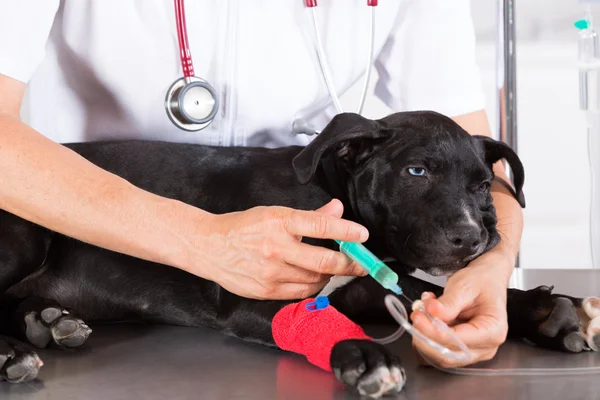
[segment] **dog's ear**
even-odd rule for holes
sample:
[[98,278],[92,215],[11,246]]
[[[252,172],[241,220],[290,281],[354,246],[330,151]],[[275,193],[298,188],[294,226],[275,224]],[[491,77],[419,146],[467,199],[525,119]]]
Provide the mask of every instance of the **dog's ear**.
[[336,151],[336,156],[342,160],[356,164],[366,159],[373,150],[375,145],[374,140],[389,137],[388,132],[379,121],[370,120],[354,113],[343,113],[335,116],[322,132],[293,159],[293,167],[300,183],[304,184],[310,181],[314,175],[322,158],[332,151]]
[[513,175],[515,190],[514,196],[518,201],[522,208],[525,208],[525,197],[523,193],[524,177],[524,168],[519,157],[512,148],[502,141],[495,140],[487,136],[478,135],[474,135],[474,138],[481,142],[483,147],[485,160],[490,169],[493,168],[493,164],[502,159],[505,159],[509,164]]

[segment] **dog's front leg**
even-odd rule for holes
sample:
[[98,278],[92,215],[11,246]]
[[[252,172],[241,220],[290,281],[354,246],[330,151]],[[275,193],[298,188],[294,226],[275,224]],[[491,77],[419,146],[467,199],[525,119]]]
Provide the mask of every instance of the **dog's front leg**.
[[[373,324],[396,323],[391,316],[385,305],[384,300],[385,296],[393,293],[383,288],[376,281],[369,277],[354,279],[346,286],[334,292],[329,296],[333,305],[344,314],[354,321],[360,324]],[[400,275],[398,284],[402,289],[405,296],[414,301],[420,299],[423,292],[432,292],[438,297],[442,295],[444,288],[409,275]],[[409,312],[413,305],[403,296],[398,296],[400,300]]]
[[507,309],[509,330],[508,337],[518,339],[526,339],[544,348],[575,353],[585,350],[598,350],[600,346],[600,299],[595,297],[587,298],[579,298],[553,293],[553,286],[541,286],[526,291],[515,289],[509,289],[507,297]]
[[[376,343],[369,337],[339,340],[332,347],[329,363],[337,378],[342,382],[358,390],[360,394],[375,397],[400,392],[405,384],[406,376],[400,358],[383,345]],[[385,306],[384,300],[385,296],[392,293],[382,288],[379,284],[369,277],[355,279],[328,296],[332,307],[344,317],[349,319],[351,324],[372,324],[395,323]],[[419,299],[423,291],[430,291],[440,296],[443,288],[408,275],[400,275],[399,284],[410,299]],[[336,330],[336,326],[327,326],[321,335],[326,338],[328,332]],[[411,305],[401,296],[400,299],[408,310]],[[341,323],[344,327],[347,323]]]
[[240,303],[228,312],[223,329],[226,333],[244,340],[277,347],[283,350],[303,355],[312,364],[326,371],[333,371],[339,380],[357,390],[363,395],[374,397],[397,393],[403,388],[405,381],[405,374],[399,358],[392,353],[385,347],[372,341],[362,328],[338,310],[331,304],[322,309],[313,309],[311,303],[315,302],[315,297],[296,302],[260,301],[238,298]]

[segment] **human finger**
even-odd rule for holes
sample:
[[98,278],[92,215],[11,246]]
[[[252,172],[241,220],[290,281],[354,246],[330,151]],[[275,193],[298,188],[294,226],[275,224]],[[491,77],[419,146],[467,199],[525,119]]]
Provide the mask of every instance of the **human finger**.
[[283,267],[280,275],[277,280],[278,283],[288,283],[311,284],[317,284],[323,282],[327,282],[330,280],[332,275],[328,274],[323,274],[294,265],[285,263],[282,263]]
[[318,212],[298,210],[292,210],[284,216],[284,225],[287,232],[293,235],[305,237],[355,242],[363,242],[367,240],[369,235],[366,228],[357,223]]
[[287,263],[319,274],[330,275],[353,276],[362,276],[366,275],[366,271],[355,263],[342,253],[329,249],[300,242],[295,242],[288,250],[283,253],[283,260]]
[[332,199],[331,201],[315,211],[321,213],[329,215],[334,217],[341,218],[343,214],[344,208],[343,204],[342,202],[336,199]]
[[[497,347],[501,345],[505,339],[505,332],[500,321],[493,316],[484,314],[479,314],[465,322],[459,323],[450,327],[456,337],[466,346],[471,350],[478,349],[488,349]],[[415,311],[411,316],[414,326],[418,329],[426,336],[440,344],[446,347],[454,350],[458,349],[455,340],[445,333],[436,328],[426,315],[419,311]]]

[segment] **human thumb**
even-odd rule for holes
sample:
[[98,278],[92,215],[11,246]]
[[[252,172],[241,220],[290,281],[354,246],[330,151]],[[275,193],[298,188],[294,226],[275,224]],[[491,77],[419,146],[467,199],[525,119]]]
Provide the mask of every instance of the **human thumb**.
[[343,214],[344,209],[343,205],[340,201],[336,199],[332,199],[331,201],[315,211],[326,214],[335,217],[341,218]]

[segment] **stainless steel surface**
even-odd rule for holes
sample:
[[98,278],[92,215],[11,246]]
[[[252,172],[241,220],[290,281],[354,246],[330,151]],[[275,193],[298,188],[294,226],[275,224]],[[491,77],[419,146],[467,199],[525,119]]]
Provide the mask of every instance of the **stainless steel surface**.
[[[73,351],[46,350],[39,352],[45,363],[38,380],[29,385],[0,383],[0,398],[4,400],[29,399],[59,400],[76,399],[97,400],[128,399],[212,399],[287,399],[360,399],[335,380],[332,374],[318,370],[299,356],[245,343],[210,330],[175,327],[125,325],[96,327],[85,348]],[[512,399],[600,399],[600,380],[598,375],[560,377],[552,376],[502,377],[458,376],[419,366],[407,336],[389,347],[400,354],[407,369],[408,385],[398,399]],[[600,353],[566,354],[544,350],[518,343],[509,342],[502,346],[497,356],[485,366],[497,368],[533,367],[600,366]],[[520,270],[525,286],[532,287],[541,284],[556,284],[556,289],[569,294],[585,296],[599,293],[600,271],[562,271]],[[393,328],[371,327],[366,331],[377,336],[385,335]]]

